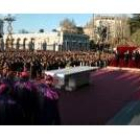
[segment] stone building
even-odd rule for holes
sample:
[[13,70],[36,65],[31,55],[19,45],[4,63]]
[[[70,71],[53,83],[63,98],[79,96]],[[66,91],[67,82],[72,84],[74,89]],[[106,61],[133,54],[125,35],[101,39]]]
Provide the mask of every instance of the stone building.
[[[37,50],[42,50],[43,48],[43,43],[46,42],[46,49],[49,50],[59,51],[60,50],[87,50],[89,46],[89,38],[88,36],[83,34],[69,33],[64,32],[60,31],[54,31],[56,32],[44,33],[36,33],[18,34],[13,34],[13,38],[12,45],[13,43],[13,48],[19,47],[19,49],[29,49],[29,43],[32,41],[34,44],[34,49]],[[7,39],[7,35],[4,35],[4,42],[6,45]]]
[[101,27],[107,28],[106,29],[106,41],[109,42],[113,40],[118,37],[121,38],[129,38],[130,34],[129,30],[129,26],[127,22],[128,18],[126,15],[122,15],[121,17],[121,15],[117,16],[118,15],[112,16],[105,16],[101,15],[97,15],[95,16],[88,22],[84,28],[84,33],[88,35],[89,35],[91,40],[94,40],[98,42],[98,41],[102,39],[101,38],[102,33],[103,32],[99,33],[99,29],[101,29]]

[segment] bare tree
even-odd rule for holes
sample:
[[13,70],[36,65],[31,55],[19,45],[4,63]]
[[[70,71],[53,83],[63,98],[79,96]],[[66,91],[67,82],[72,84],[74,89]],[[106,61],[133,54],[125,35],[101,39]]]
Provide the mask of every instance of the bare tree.
[[65,19],[60,22],[60,26],[63,31],[68,32],[76,33],[77,32],[77,28],[75,23],[74,20],[71,20],[67,18]]

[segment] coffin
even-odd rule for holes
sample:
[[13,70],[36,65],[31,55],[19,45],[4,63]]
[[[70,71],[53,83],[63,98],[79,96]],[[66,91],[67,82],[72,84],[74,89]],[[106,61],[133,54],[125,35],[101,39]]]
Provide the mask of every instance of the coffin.
[[50,71],[45,71],[45,75],[46,74],[53,76],[55,81],[57,81],[54,86],[57,88],[62,89],[69,90],[67,91],[72,91],[76,89],[85,85],[88,85],[90,82],[90,74],[93,70],[94,71],[98,69],[98,67],[81,66],[80,66],[76,67],[71,67],[63,69],[54,70]]

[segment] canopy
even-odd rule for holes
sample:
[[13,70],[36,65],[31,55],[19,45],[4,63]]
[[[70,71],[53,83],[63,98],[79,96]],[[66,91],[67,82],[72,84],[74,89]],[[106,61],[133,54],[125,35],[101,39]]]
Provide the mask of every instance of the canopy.
[[123,54],[127,51],[129,51],[131,53],[138,48],[136,46],[122,45],[121,45],[117,47],[117,51],[122,54]]

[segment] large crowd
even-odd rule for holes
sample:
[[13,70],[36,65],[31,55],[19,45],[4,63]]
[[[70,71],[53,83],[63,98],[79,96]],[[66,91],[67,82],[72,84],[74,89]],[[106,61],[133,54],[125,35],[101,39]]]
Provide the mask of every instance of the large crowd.
[[30,70],[32,74],[33,73],[34,76],[34,71],[38,71],[38,73],[42,73],[40,72],[44,70],[49,70],[61,68],[65,68],[68,65],[73,67],[74,66],[86,65],[87,66],[98,66],[102,67],[108,65],[110,61],[114,56],[114,54],[111,54],[103,52],[76,52],[69,52],[71,51],[65,52],[67,51],[62,52],[44,51],[33,52],[27,51],[21,51],[19,52],[6,52],[0,53],[0,69],[3,69],[3,67],[7,67],[12,71],[23,71],[23,68],[26,67],[29,72]]
[[59,116],[58,102],[60,94],[58,90],[53,87],[54,81],[52,76],[43,74],[45,70],[61,69],[61,68],[78,66],[82,65],[91,66],[96,66],[103,67],[108,65],[114,56],[114,54],[107,53],[103,52],[69,52],[71,51],[65,52],[41,51],[35,52],[25,51],[12,52],[0,52],[0,70],[1,68],[0,75],[0,124],[50,124],[48,125],[55,124],[61,124],[60,114]]

